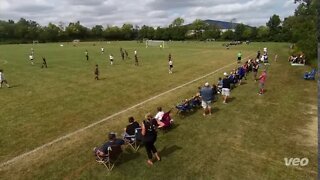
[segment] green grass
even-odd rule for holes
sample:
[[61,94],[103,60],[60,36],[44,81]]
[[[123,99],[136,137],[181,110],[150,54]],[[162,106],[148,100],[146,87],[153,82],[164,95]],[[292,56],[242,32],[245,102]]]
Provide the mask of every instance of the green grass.
[[[214,84],[224,71],[231,71],[232,66],[220,71],[213,75],[153,100],[94,127],[53,145],[27,157],[15,164],[1,169],[0,175],[1,179],[67,179],[130,179],[303,179],[315,179],[317,166],[316,131],[314,121],[317,116],[316,107],[316,82],[305,81],[301,78],[303,73],[309,67],[290,67],[287,62],[288,45],[284,43],[256,43],[234,47],[229,50],[224,49],[219,42],[213,43],[188,42],[184,43],[176,42],[170,43],[168,49],[148,48],[134,42],[114,42],[110,44],[99,42],[94,46],[90,43],[81,43],[77,48],[67,43],[63,48],[56,44],[40,44],[35,46],[36,65],[31,66],[27,59],[32,45],[0,45],[0,68],[4,68],[7,79],[13,88],[8,89],[4,88],[0,89],[0,101],[2,105],[0,109],[0,162],[4,162],[16,156],[29,151],[39,146],[97,121],[175,87],[234,62],[238,51],[242,51],[244,56],[253,56],[259,48],[268,47],[272,60],[274,52],[279,55],[278,62],[272,62],[268,70],[267,93],[263,96],[257,96],[257,85],[250,75],[245,84],[232,91],[233,101],[227,105],[221,104],[221,97],[215,105],[212,117],[202,117],[201,109],[186,116],[173,115],[177,127],[165,134],[160,134],[156,145],[163,159],[160,163],[155,163],[154,167],[147,167],[145,163],[146,154],[143,148],[136,153],[127,151],[110,174],[103,167],[95,163],[91,151],[92,147],[101,144],[109,131],[117,131],[119,135],[127,122],[127,117],[133,115],[140,123],[146,112],[155,112],[156,106],[162,106],[167,110],[178,102],[195,94],[197,87],[208,81]],[[284,165],[284,157],[307,157],[310,161],[308,166],[300,168],[288,167]],[[137,67],[133,66],[133,59],[124,61],[120,60],[119,47],[127,49],[131,57],[135,48],[138,52],[141,66]],[[174,63],[174,74],[168,74],[167,55],[172,52]],[[99,64],[102,80],[95,82],[93,72],[95,63]],[[41,55],[46,57],[49,69],[41,69]],[[111,67],[107,56],[111,52],[115,57],[115,64]],[[89,50],[90,60],[86,62],[84,54],[85,49]],[[105,55],[100,54],[100,46],[105,46]]]

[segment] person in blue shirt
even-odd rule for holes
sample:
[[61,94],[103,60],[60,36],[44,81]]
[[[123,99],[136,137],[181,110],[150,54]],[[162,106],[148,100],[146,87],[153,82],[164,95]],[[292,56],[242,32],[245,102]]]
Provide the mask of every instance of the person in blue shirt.
[[207,110],[209,115],[211,115],[212,114],[211,109],[211,103],[213,99],[213,91],[212,87],[210,87],[208,82],[206,82],[204,87],[202,87],[200,91],[200,95],[202,99],[202,105],[204,112],[203,111],[203,116],[207,116],[206,115]]

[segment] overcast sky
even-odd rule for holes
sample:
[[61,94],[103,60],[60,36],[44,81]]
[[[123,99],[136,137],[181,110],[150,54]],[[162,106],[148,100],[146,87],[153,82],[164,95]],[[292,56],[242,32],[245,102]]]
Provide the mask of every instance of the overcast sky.
[[109,25],[116,25],[120,26],[124,23],[131,23],[135,25],[141,25],[145,24],[151,26],[168,26],[176,17],[182,17],[186,23],[190,23],[196,19],[210,19],[215,20],[230,21],[235,18],[235,22],[247,24],[253,26],[265,25],[265,24],[273,14],[279,15],[281,19],[293,14],[296,7],[293,0],[0,0],[0,19],[5,20],[11,19],[16,21],[22,17],[28,20],[34,20],[42,25],[46,25],[50,22],[57,24],[61,21],[67,25],[70,22],[80,21],[82,25],[89,27],[99,24],[104,26]]

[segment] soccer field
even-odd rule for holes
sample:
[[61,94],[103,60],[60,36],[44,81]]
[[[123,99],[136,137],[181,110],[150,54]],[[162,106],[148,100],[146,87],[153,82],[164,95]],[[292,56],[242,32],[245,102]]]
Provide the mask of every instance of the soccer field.
[[[0,69],[3,69],[7,79],[12,88],[0,88],[0,137],[0,160],[1,164],[34,149],[92,124],[121,111],[123,112],[97,125],[66,138],[1,168],[0,179],[104,179],[107,175],[107,179],[177,179],[311,179],[316,177],[317,161],[317,117],[316,82],[303,81],[302,75],[310,67],[290,67],[287,61],[289,44],[281,43],[254,43],[232,47],[227,51],[220,42],[209,43],[199,42],[169,42],[164,49],[152,47],[146,49],[144,43],[120,42],[102,42],[80,43],[75,47],[67,43],[62,47],[58,43],[29,45],[0,45]],[[201,109],[183,116],[173,114],[176,123],[174,128],[167,133],[160,133],[156,144],[163,161],[155,163],[154,167],[148,167],[145,162],[146,154],[143,147],[137,153],[126,151],[111,173],[95,162],[91,151],[93,147],[101,145],[109,131],[116,131],[120,136],[129,116],[134,116],[140,123],[147,112],[156,113],[156,107],[161,106],[167,111],[183,99],[190,98],[204,82],[216,83],[225,71],[229,72],[236,67],[236,55],[241,50],[244,57],[254,57],[257,50],[267,46],[270,53],[271,63],[269,69],[265,96],[257,96],[258,84],[254,82],[251,73],[244,84],[232,91],[232,101],[225,106],[220,98],[214,105],[214,114],[209,117],[203,117]],[[302,167],[287,167],[283,158],[309,158],[309,165]],[[158,95],[203,76],[211,72],[216,72],[209,76],[159,96]],[[168,53],[172,54],[174,66],[174,74],[168,74]],[[101,81],[94,80],[95,63],[99,65]],[[35,66],[30,64],[28,56],[33,46],[35,55]],[[131,59],[121,60],[120,48],[126,49]],[[140,66],[134,66],[133,50],[138,52]],[[47,57],[48,69],[41,69],[42,57]],[[114,65],[110,65],[109,54],[114,54]],[[273,62],[274,53],[278,54],[278,62]],[[85,50],[88,50],[90,60],[86,61]],[[106,49],[104,55],[99,51],[102,46]],[[146,102],[127,110],[125,110],[144,101]]]

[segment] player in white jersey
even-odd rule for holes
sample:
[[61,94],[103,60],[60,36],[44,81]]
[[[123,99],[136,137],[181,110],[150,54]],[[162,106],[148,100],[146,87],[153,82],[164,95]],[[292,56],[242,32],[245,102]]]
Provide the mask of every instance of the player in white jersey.
[[29,56],[29,59],[32,65],[34,65],[33,59],[34,61],[34,57],[31,53]]
[[114,58],[112,54],[109,55],[110,63],[112,66],[113,64],[113,62]]
[[104,49],[105,48],[101,47],[101,54],[104,54]]
[[2,88],[2,85],[4,82],[9,89],[10,87],[7,81],[4,76],[3,70],[0,69],[0,88]]
[[169,63],[168,61],[169,67],[169,73],[170,75],[173,71],[173,63],[171,54],[169,54]]

